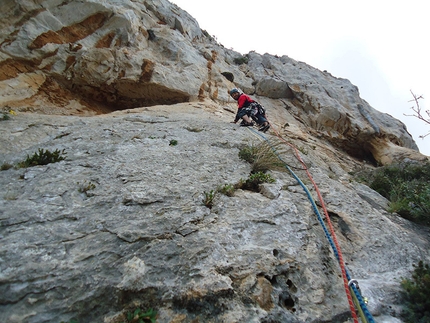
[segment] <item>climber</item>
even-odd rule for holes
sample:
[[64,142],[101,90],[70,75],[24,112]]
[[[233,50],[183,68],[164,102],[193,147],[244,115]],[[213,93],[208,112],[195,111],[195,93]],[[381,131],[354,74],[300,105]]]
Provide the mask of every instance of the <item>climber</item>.
[[253,126],[254,124],[253,120],[260,126],[259,131],[266,132],[270,128],[270,124],[267,120],[265,113],[265,109],[257,102],[252,99],[247,95],[243,93],[240,93],[238,89],[234,88],[229,92],[231,96],[234,100],[238,101],[238,110],[234,120],[232,123],[237,123],[239,119],[243,119],[240,125],[243,126]]

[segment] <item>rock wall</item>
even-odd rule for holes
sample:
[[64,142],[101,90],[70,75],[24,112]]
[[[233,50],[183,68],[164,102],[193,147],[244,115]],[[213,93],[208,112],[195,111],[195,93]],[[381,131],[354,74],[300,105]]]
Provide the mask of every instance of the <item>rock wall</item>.
[[0,63],[0,107],[48,113],[84,115],[161,104],[172,104],[209,98],[217,102],[229,102],[228,90],[235,86],[263,100],[269,110],[275,110],[281,101],[284,108],[270,121],[285,124],[285,109],[298,121],[348,154],[382,164],[387,164],[406,158],[421,159],[415,143],[401,122],[377,111],[360,98],[358,89],[347,80],[333,77],[326,71],[322,72],[308,65],[285,56],[262,55],[252,52],[245,55],[227,49],[210,37],[189,14],[167,0],[145,1],[29,1],[7,1],[0,17],[2,24]]
[[[275,144],[280,136],[299,151],[324,197],[352,277],[357,279],[378,322],[400,322],[399,282],[419,259],[429,260],[429,232],[387,212],[387,201],[372,190],[354,181],[349,172],[405,159],[426,160],[401,122],[370,107],[353,84],[286,56],[279,57],[253,52],[243,55],[218,45],[187,13],[168,1],[56,1],[4,0],[0,14],[0,109],[17,113],[0,122],[0,162],[14,165],[40,149],[67,151],[67,160],[42,166],[0,171],[0,322],[121,322],[129,309],[155,307],[160,322],[350,322],[350,314],[340,276],[339,267],[303,189],[289,172],[271,172],[277,182],[260,186],[260,192],[240,190],[230,197],[218,195],[211,210],[203,205],[205,194],[224,184],[233,184],[250,176],[250,165],[237,157],[240,147],[259,142],[261,138],[249,130],[232,124],[236,107],[227,92],[234,86],[253,96],[267,108],[272,128],[265,136]],[[282,157],[308,186],[315,200],[316,196],[290,145],[283,145]]]
[[[211,209],[204,205],[205,194],[225,184],[234,184],[249,177],[250,165],[237,157],[240,147],[258,144],[262,139],[249,130],[230,123],[232,114],[226,114],[223,106],[206,101],[128,110],[89,118],[20,113],[0,125],[0,159],[15,165],[41,148],[64,151],[67,159],[58,163],[19,169],[13,168],[0,172],[1,197],[0,202],[0,322],[68,322],[73,319],[79,322],[122,322],[126,312],[139,307],[157,309],[159,322],[350,322],[350,314],[338,264],[304,190],[289,172],[271,172],[276,182],[260,186],[260,193],[240,189],[231,197],[218,194]],[[399,295],[401,278],[406,277],[419,259],[430,259],[429,232],[387,212],[388,202],[369,188],[354,181],[349,172],[369,166],[335,149],[322,138],[305,145],[302,136],[288,137],[280,131],[300,152],[323,196],[351,276],[359,281],[363,295],[369,299],[369,307],[377,322],[398,322],[402,303]],[[291,146],[285,145],[278,148],[282,158],[306,184],[314,199],[318,199]],[[275,144],[278,138],[272,132],[265,135]]]

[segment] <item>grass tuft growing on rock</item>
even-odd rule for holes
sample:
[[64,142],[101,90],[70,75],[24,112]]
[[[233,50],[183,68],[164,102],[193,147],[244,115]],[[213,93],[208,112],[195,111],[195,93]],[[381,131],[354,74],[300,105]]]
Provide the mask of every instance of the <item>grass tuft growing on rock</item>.
[[210,190],[209,192],[204,191],[204,197],[202,201],[204,205],[210,209],[213,207],[214,203],[217,193],[218,192],[214,190]]
[[265,172],[269,170],[283,171],[287,170],[285,166],[284,162],[282,162],[278,156],[281,154],[285,153],[285,145],[280,141],[274,141],[270,142],[265,141],[246,146],[239,151],[239,158],[250,163],[252,166],[252,173],[261,172]]
[[235,186],[232,184],[224,184],[226,185],[219,186],[217,190],[220,193],[230,197],[234,195],[235,190]]
[[46,165],[50,163],[55,163],[66,159],[65,155],[67,154],[64,149],[61,151],[57,149],[53,152],[48,151],[50,150],[39,149],[38,152],[35,153],[31,156],[27,155],[27,159],[17,164],[18,169],[19,168],[24,168],[31,167],[39,165]]

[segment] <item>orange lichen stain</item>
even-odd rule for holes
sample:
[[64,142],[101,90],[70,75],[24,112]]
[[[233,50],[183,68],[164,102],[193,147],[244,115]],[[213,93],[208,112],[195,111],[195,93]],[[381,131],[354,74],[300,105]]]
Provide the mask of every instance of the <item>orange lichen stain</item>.
[[61,44],[69,43],[73,43],[86,37],[90,35],[103,26],[108,17],[106,13],[100,12],[89,17],[78,23],[74,24],[70,26],[66,26],[56,32],[51,30],[39,35],[32,43],[28,45],[28,48],[32,50],[41,48],[48,43]]

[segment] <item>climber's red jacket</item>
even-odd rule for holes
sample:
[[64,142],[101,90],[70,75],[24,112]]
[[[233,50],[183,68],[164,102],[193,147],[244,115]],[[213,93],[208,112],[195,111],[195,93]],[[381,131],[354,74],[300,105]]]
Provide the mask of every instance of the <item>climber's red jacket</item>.
[[237,101],[238,103],[238,109],[240,109],[244,107],[247,107],[250,103],[255,102],[255,101],[251,99],[248,95],[242,93],[239,97]]
[[248,96],[248,95],[241,93],[237,100],[238,104],[238,110],[235,117],[234,121],[235,123],[246,114],[248,113],[245,108],[247,108],[251,103],[256,102],[252,99]]

